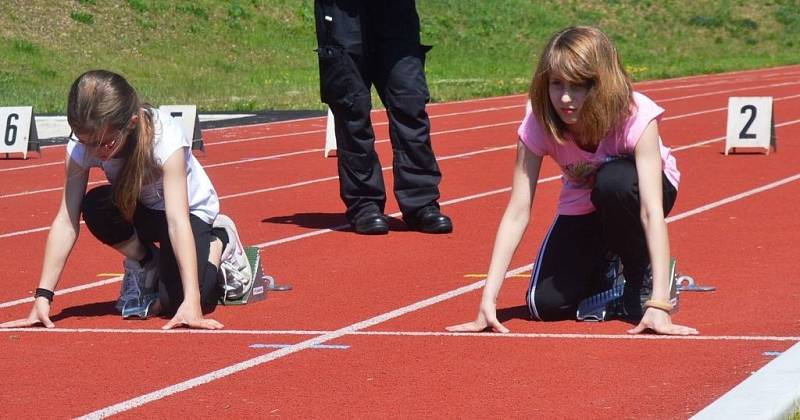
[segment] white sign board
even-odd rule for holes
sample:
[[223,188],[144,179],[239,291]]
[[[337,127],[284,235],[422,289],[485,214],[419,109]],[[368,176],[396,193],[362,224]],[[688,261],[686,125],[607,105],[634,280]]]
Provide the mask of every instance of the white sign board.
[[326,158],[332,155],[336,156],[337,146],[335,134],[335,126],[334,117],[332,111],[328,109],[326,124],[326,130],[324,151],[324,155]]
[[768,154],[771,148],[775,149],[774,123],[772,109],[773,97],[730,97],[728,105],[727,128],[726,142],[724,151],[727,156],[729,149],[740,148],[764,148]]
[[29,142],[38,142],[34,117],[33,109],[30,105],[26,107],[0,107],[0,153],[23,153],[23,159],[27,159],[27,154]]
[[167,112],[181,124],[185,134],[192,143],[192,149],[198,149],[203,150],[202,134],[201,134],[196,105],[161,105],[160,109]]

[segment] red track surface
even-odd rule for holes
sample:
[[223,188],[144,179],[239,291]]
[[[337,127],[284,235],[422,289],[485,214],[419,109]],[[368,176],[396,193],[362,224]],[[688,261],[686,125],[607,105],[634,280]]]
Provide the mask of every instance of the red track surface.
[[[624,336],[627,323],[530,322],[523,307],[527,278],[510,278],[500,296],[500,314],[516,335],[452,335],[444,327],[474,317],[480,291],[455,290],[480,280],[466,275],[485,272],[496,228],[507,200],[518,124],[524,111],[522,95],[431,106],[434,145],[443,174],[442,203],[456,225],[452,235],[430,236],[405,231],[398,220],[388,237],[362,237],[345,230],[320,231],[344,225],[334,159],[323,159],[324,118],[205,131],[207,155],[201,158],[222,197],[222,211],[234,217],[245,242],[262,246],[266,271],[295,288],[289,293],[271,293],[266,301],[243,307],[221,307],[212,315],[227,326],[223,332],[197,334],[156,332],[165,320],[124,321],[112,312],[119,282],[101,285],[102,273],[120,273],[120,258],[84,232],[61,279],[59,290],[86,284],[90,287],[57,296],[53,311],[58,330],[0,330],[1,405],[5,416],[77,416],[108,408],[131,417],[197,416],[278,417],[617,418],[683,418],[697,412],[772,359],[763,352],[784,350],[797,342],[800,289],[796,268],[800,223],[792,210],[800,207],[800,141],[800,66],[641,83],[636,86],[667,109],[661,136],[675,151],[683,178],[670,229],[672,249],[682,271],[719,290],[708,294],[683,293],[677,321],[699,328],[701,339]],[[26,316],[38,277],[44,241],[61,194],[63,148],[45,148],[42,157],[23,161],[0,161],[0,254],[5,262],[0,268],[0,321]],[[774,96],[779,153],[722,155],[728,96]],[[546,160],[530,227],[511,268],[529,265],[552,218],[559,187],[557,166]],[[388,167],[391,155],[384,115],[375,112],[378,152]],[[688,212],[781,180],[786,183],[694,214]],[[279,350],[248,347],[254,344],[300,344]],[[348,348],[310,348],[314,337],[323,344]],[[440,302],[418,302],[443,294]],[[398,211],[390,198],[386,212]],[[384,172],[391,190],[391,170]]]

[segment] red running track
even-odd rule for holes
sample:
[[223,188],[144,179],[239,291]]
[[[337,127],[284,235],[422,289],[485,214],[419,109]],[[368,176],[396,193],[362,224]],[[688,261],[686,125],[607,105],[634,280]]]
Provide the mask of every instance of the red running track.
[[[268,273],[296,287],[289,293],[271,293],[266,301],[243,307],[221,307],[212,315],[227,327],[219,332],[159,331],[165,320],[123,321],[113,311],[122,259],[83,233],[64,272],[53,310],[58,329],[0,330],[3,409],[7,416],[68,417],[119,413],[129,417],[199,416],[347,418],[426,417],[469,418],[502,417],[685,418],[697,412],[773,359],[769,352],[782,352],[798,342],[800,284],[794,260],[800,240],[800,222],[788,210],[799,207],[800,66],[639,83],[635,86],[668,110],[661,127],[662,139],[674,149],[683,177],[678,200],[669,220],[672,249],[681,270],[719,289],[711,294],[684,294],[675,321],[698,327],[701,337],[626,336],[627,323],[529,322],[524,307],[525,277],[509,278],[499,300],[500,315],[514,334],[449,334],[443,327],[474,317],[480,293],[480,274],[487,269],[494,233],[507,200],[518,125],[524,112],[522,95],[431,105],[434,146],[443,172],[442,205],[456,225],[453,235],[431,236],[405,231],[397,219],[387,237],[357,236],[344,226],[334,159],[323,159],[324,118],[205,131],[207,154],[201,158],[222,197],[222,210],[236,220],[244,241],[262,247]],[[0,321],[25,316],[37,281],[47,229],[60,199],[64,152],[62,146],[45,149],[41,158],[0,162],[0,254],[7,263],[0,266]],[[722,155],[728,96],[774,96],[778,153]],[[559,187],[557,166],[546,159],[529,229],[512,263],[513,274],[525,273],[553,216]],[[391,153],[384,114],[375,112],[378,152],[384,161],[387,186],[391,190]],[[390,198],[386,212],[398,211]]]

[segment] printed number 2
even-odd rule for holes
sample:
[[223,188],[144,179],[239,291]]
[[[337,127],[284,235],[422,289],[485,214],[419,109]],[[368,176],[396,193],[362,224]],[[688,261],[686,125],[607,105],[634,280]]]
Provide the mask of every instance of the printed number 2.
[[4,137],[4,141],[5,145],[9,146],[13,146],[15,144],[17,135],[17,126],[12,124],[12,120],[18,120],[20,115],[11,113],[8,117],[6,123],[6,128]]
[[741,108],[740,113],[744,115],[747,111],[751,111],[750,116],[746,123],[740,132],[739,137],[741,139],[755,139],[757,135],[747,132],[754,121],[756,117],[756,107],[753,105],[746,105]]

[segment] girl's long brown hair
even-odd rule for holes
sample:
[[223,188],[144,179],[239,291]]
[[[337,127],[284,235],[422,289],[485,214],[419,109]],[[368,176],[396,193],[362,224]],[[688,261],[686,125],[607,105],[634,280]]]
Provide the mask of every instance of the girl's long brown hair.
[[[132,221],[142,187],[157,178],[161,173],[153,155],[154,130],[151,112],[142,103],[133,87],[121,75],[105,70],[92,70],[80,75],[71,86],[68,99],[67,115],[69,124],[74,130],[94,133],[95,137],[105,132],[119,132],[128,133],[114,146],[113,155],[125,159],[122,168],[112,187],[112,199],[126,220]],[[130,128],[131,118],[135,115],[139,116],[135,125]]]
[[631,81],[622,64],[615,47],[609,38],[599,29],[591,27],[569,27],[554,34],[543,51],[533,77],[529,94],[533,110],[541,125],[560,143],[564,142],[567,128],[554,109],[549,99],[549,83],[551,77],[558,77],[571,83],[585,84],[590,87],[579,114],[580,136],[574,140],[589,149],[595,149],[600,141],[620,125],[625,118],[631,115],[633,101]]

